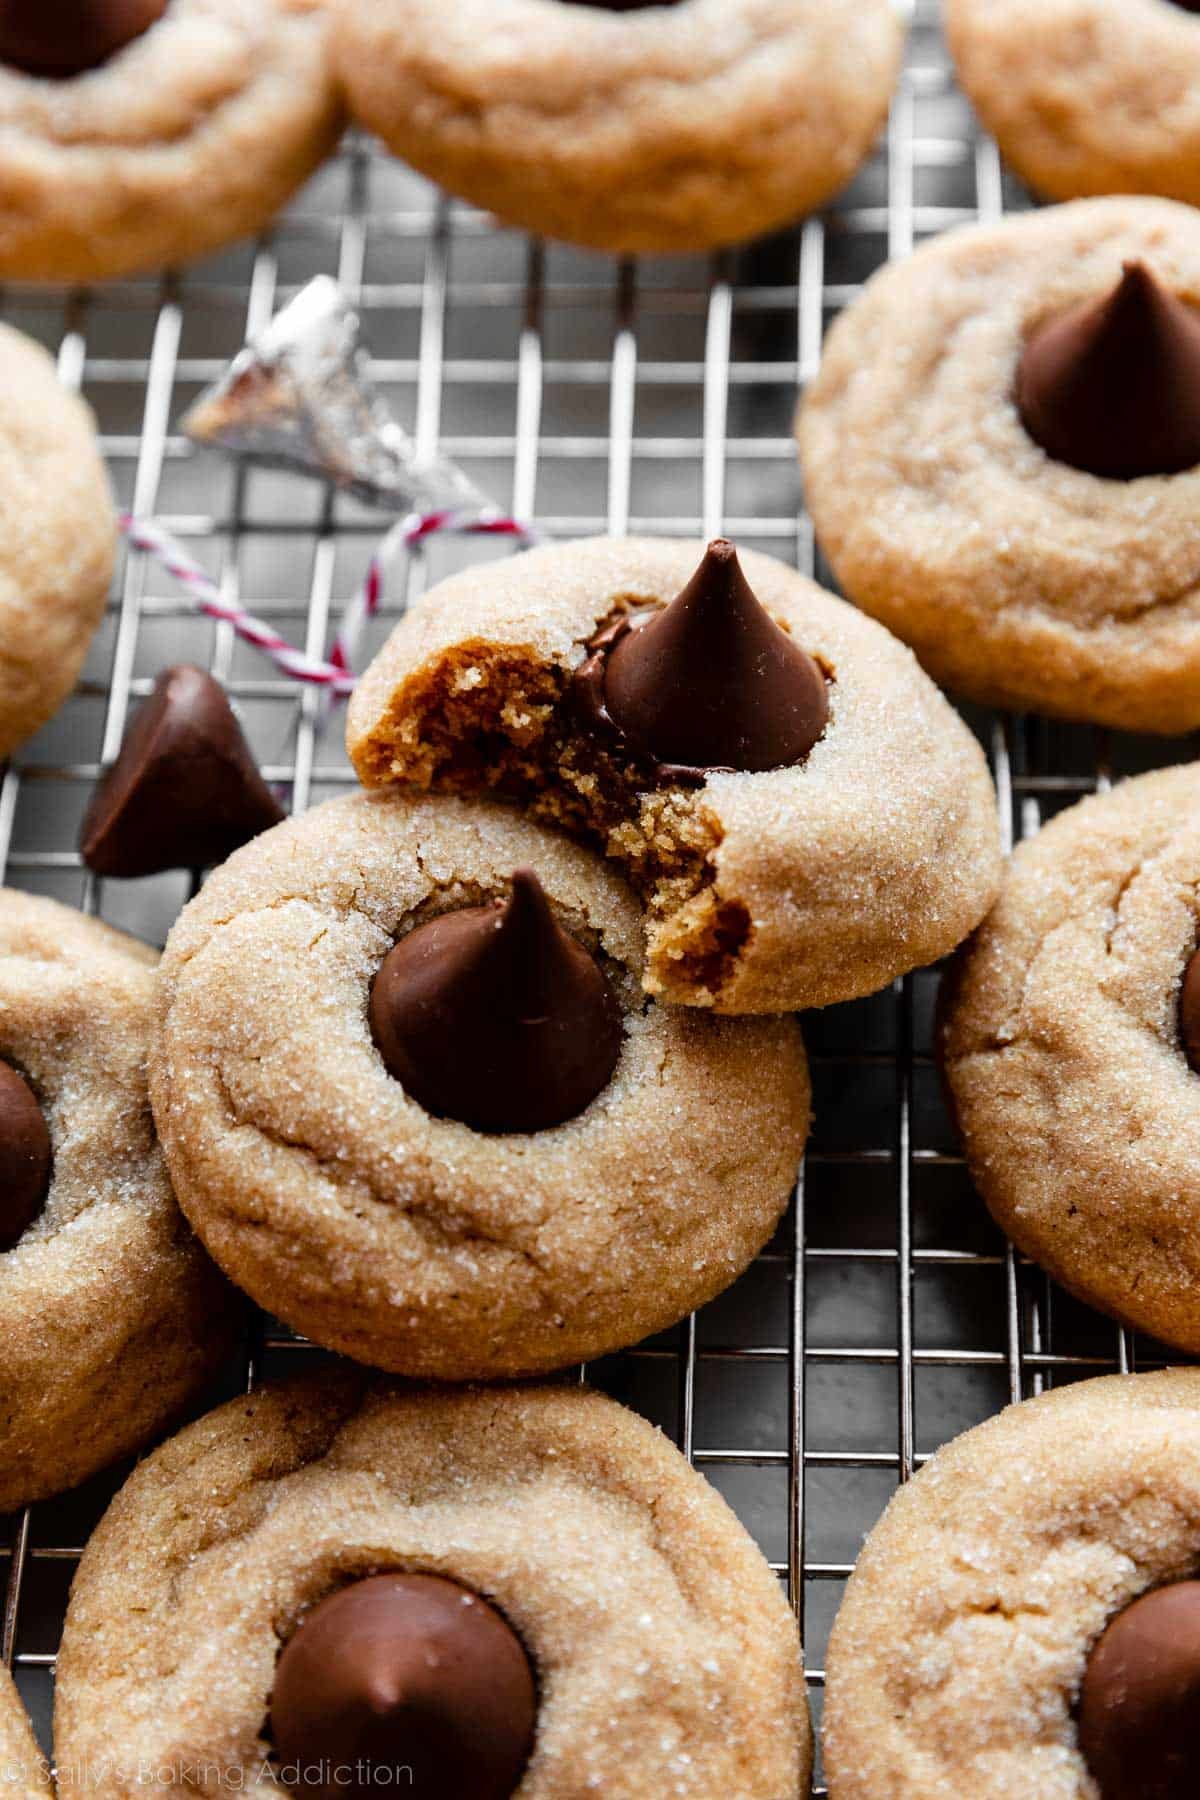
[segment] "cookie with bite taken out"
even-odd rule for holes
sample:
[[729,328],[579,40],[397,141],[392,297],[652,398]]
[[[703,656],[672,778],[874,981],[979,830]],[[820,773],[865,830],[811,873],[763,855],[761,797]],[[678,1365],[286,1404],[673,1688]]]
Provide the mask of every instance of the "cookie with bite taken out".
[[497,793],[601,847],[624,871],[644,903],[646,991],[671,1002],[736,1015],[817,1006],[866,994],[955,948],[989,908],[1000,876],[999,834],[991,779],[978,742],[903,646],[877,625],[783,564],[719,540],[708,546],[643,539],[595,540],[540,549],[453,576],[412,606],[362,679],[349,707],[348,749],[368,788]]

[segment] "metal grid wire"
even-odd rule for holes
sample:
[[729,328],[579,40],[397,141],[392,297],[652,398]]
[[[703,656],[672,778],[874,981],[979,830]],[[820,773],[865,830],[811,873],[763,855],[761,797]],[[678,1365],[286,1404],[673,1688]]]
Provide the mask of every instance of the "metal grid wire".
[[[826,579],[801,502],[790,422],[797,397],[817,368],[824,326],[878,266],[944,228],[1025,206],[953,85],[932,0],[923,0],[885,143],[830,215],[740,253],[629,264],[530,242],[439,196],[370,146],[350,140],[264,241],[162,282],[124,283],[86,293],[6,290],[2,314],[56,351],[61,376],[92,402],[121,503],[163,520],[240,599],[318,655],[382,528],[378,517],[297,477],[236,470],[193,453],[176,428],[187,402],[300,285],[319,271],[335,274],[360,307],[376,380],[426,450],[440,443],[494,496],[556,537],[631,530],[736,537]],[[861,1541],[893,1491],[944,1440],[1047,1383],[1146,1363],[1156,1354],[1069,1299],[1004,1246],[970,1187],[939,1097],[930,1044],[936,972],[923,971],[876,998],[809,1017],[817,1121],[792,1212],[774,1242],[730,1293],[675,1331],[588,1371],[591,1378],[665,1427],[754,1532],[801,1614],[818,1718],[826,1634]],[[197,619],[155,566],[129,557],[78,693],[0,782],[0,868],[7,882],[81,906],[157,942],[195,886],[182,874],[124,885],[87,877],[73,847],[92,782],[118,748],[130,708],[168,661],[203,661],[228,685],[270,780],[286,785],[297,811],[352,782],[336,730],[320,737],[318,709],[221,627]],[[125,1471],[116,1470],[74,1495],[0,1522],[0,1643],[47,1744],[54,1658],[69,1581],[82,1544]],[[1196,745],[1149,743],[1080,728],[970,714],[991,754],[1008,839],[1119,775],[1194,755]],[[406,596],[487,550],[435,541],[397,573],[379,637]],[[315,1353],[262,1320],[231,1383],[252,1382]]]

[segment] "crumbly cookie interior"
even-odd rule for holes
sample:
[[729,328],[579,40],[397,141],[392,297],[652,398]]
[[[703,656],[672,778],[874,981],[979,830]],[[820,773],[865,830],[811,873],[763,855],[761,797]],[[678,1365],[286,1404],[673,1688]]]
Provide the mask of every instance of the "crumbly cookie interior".
[[532,815],[596,844],[619,863],[647,909],[646,991],[693,1005],[715,1000],[751,936],[752,923],[745,905],[717,894],[715,856],[723,833],[701,792],[670,784],[647,789],[638,772],[575,722],[570,693],[571,671],[538,658],[534,651],[473,639],[443,651],[411,679],[373,731],[362,771],[368,783],[400,782],[411,787],[468,793],[487,791],[519,801]]

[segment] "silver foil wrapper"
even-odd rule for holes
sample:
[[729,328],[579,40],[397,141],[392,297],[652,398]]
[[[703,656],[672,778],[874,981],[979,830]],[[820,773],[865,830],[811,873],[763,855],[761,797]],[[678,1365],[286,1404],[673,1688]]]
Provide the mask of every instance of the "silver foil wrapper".
[[198,399],[182,423],[191,440],[237,457],[320,476],[364,501],[392,513],[429,512],[445,509],[493,510],[493,502],[449,458],[418,456],[415,443],[370,384],[357,315],[336,282],[325,275],[313,279],[236,357],[221,378]]

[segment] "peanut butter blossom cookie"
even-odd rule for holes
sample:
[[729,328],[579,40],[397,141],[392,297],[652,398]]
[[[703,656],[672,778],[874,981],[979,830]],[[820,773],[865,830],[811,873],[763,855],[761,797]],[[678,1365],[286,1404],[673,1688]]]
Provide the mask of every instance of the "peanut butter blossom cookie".
[[1200,204],[1200,25],[1198,0],[1005,0],[947,0],[946,27],[962,84],[1010,163],[1031,186],[1052,200],[1116,193],[1148,193]]
[[8,1671],[0,1663],[0,1781],[9,1800],[53,1800],[54,1790],[47,1762],[35,1740],[26,1712]]
[[800,439],[808,500],[822,544],[846,593],[909,642],[937,680],[985,703],[1037,710],[1134,730],[1179,734],[1200,727],[1200,219],[1190,208],[1151,199],[1092,200],[947,234],[876,277],[831,330],[821,371],[800,417]]
[[185,1771],[201,1765],[222,1789],[363,1797],[385,1789],[443,1800],[570,1800],[595,1793],[614,1800],[798,1800],[809,1791],[811,1743],[796,1625],[775,1577],[724,1503],[656,1430],[610,1401],[582,1389],[398,1390],[339,1372],[266,1390],[219,1409],[140,1464],[88,1545],[74,1584],[57,1671],[55,1734],[58,1767],[91,1770],[100,1800],[137,1795],[139,1764],[172,1792],[194,1792]]
[[1083,1299],[1181,1349],[1200,1354],[1200,851],[1200,764],[1137,778],[1071,809],[1017,850],[999,902],[962,959],[946,1001],[941,1046],[945,1071],[974,1180],[1000,1224],[1016,1243]]
[[490,0],[339,0],[333,37],[336,60],[354,114],[408,162],[452,192],[530,231],[615,252],[683,251],[739,242],[785,224],[822,203],[843,186],[867,155],[883,123],[900,64],[904,33],[901,6],[890,0],[669,0],[641,7],[626,0],[508,0],[499,19]]
[[497,792],[600,846],[623,867],[646,906],[644,988],[675,1003],[743,1014],[821,1005],[870,992],[955,947],[985,913],[998,885],[1000,855],[993,789],[980,747],[904,648],[879,628],[783,564],[718,540],[709,546],[648,540],[594,540],[534,552],[463,573],[441,584],[409,611],[359,685],[349,712],[348,749],[364,784]]
[[150,1083],[156,1116],[179,1201],[219,1264],[262,1305],[320,1343],[381,1367],[439,1378],[516,1374],[593,1357],[668,1326],[731,1283],[771,1235],[790,1194],[808,1126],[809,1084],[800,1033],[793,1020],[716,1020],[653,1005],[643,997],[640,917],[632,896],[600,858],[501,805],[455,799],[354,793],[265,834],[219,869],[173,929],[161,971],[161,1021]]
[[198,257],[264,225],[333,147],[341,127],[340,105],[326,50],[327,13],[318,0],[5,0],[0,10],[0,275],[7,279],[89,280],[126,274]]
[[145,1083],[157,957],[141,944],[49,900],[0,889],[0,1513],[71,1486],[140,1446],[201,1387],[231,1344],[240,1309],[178,1212],[154,1132]]
[[892,1501],[861,1555],[829,1642],[823,1744],[829,1800],[1012,1800],[1193,1800],[1200,1787],[1200,1581],[1200,1371],[1176,1370],[1082,1382],[1012,1408],[943,1448]]
[[8,326],[0,325],[0,514],[5,526],[0,554],[0,759],[6,757],[56,711],[73,687],[103,613],[115,559],[116,522],[106,475],[96,444],[93,415],[81,401],[59,384],[52,359],[36,344]]

